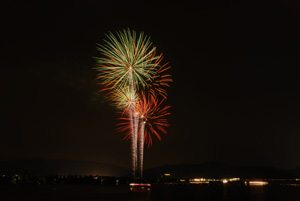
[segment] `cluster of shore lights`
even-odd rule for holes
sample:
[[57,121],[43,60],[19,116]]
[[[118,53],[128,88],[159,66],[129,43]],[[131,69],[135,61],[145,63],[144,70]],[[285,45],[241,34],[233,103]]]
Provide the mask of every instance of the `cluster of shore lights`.
[[[225,184],[232,181],[238,181],[241,179],[239,178],[220,179],[213,179],[199,178],[195,178],[193,179],[189,179],[189,183],[194,184],[199,184],[203,183],[216,182],[216,181],[223,182]],[[180,181],[182,181],[181,179]]]
[[[235,178],[219,179],[213,179],[199,178],[195,178],[193,179],[189,179],[189,183],[192,184],[200,184],[212,182],[223,182],[223,184],[227,184],[229,182],[240,181],[240,178]],[[268,185],[269,183],[268,181],[258,180],[252,180],[250,181],[244,181],[245,185],[255,186],[259,186]],[[184,182],[187,180],[182,179],[179,181]]]

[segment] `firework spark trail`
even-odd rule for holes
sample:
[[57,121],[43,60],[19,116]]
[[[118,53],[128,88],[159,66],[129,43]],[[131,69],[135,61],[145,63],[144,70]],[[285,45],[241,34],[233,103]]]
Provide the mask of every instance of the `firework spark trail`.
[[135,113],[134,120],[134,144],[135,152],[134,150],[135,154],[134,156],[135,158],[135,165],[137,171],[138,159],[138,155],[137,151],[138,143],[138,115],[136,113],[138,112],[134,111],[135,112],[134,115]]
[[[136,142],[135,137],[134,133],[131,137],[131,153],[132,157],[131,155],[132,165],[132,173],[134,178],[136,174],[136,162],[137,164],[136,155],[136,151],[135,140]],[[134,131],[133,113],[133,112],[131,109],[129,112],[130,126],[132,131]]]
[[143,168],[144,152],[144,135],[145,123],[142,118],[142,121],[140,123],[140,134],[138,139],[139,143],[139,170],[141,182],[143,181]]
[[[136,175],[137,163],[137,134],[136,129],[137,131],[138,127],[136,120],[136,99],[133,99],[132,102],[132,109],[129,111],[130,115],[130,120],[132,136],[131,137],[132,143],[131,147],[132,151],[132,162],[133,175],[134,179]],[[132,67],[130,67],[129,76],[130,83],[130,87],[131,93],[134,93],[135,89],[135,88],[132,77]]]

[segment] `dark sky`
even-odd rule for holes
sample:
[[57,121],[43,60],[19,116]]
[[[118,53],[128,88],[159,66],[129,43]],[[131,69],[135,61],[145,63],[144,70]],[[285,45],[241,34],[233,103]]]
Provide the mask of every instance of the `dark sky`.
[[168,135],[162,137],[162,143],[154,139],[154,145],[145,152],[145,168],[164,164],[199,163],[206,161],[214,161],[240,165],[268,165],[283,168],[292,168],[300,166],[300,60],[299,15],[300,3],[295,0],[269,1],[198,1],[192,4],[187,1],[173,1],[169,4],[158,1],[73,1],[68,3],[61,1],[9,1],[1,4],[1,123],[0,160],[29,158],[87,160],[116,164],[125,167],[130,167],[130,142],[122,141],[123,135],[115,131],[118,114],[104,99],[104,95],[97,92],[100,88],[96,83],[95,61],[93,57],[98,56],[95,43],[102,43],[106,33],[121,30],[128,27],[151,36],[152,42],[170,63],[174,82],[169,90],[168,103],[172,106],[169,121]]

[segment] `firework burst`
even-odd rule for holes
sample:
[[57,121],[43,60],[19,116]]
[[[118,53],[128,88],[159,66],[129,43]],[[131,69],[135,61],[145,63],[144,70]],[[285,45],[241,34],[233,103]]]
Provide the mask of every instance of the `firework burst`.
[[107,95],[107,100],[111,101],[116,108],[123,111],[123,113],[127,112],[130,109],[134,109],[135,105],[135,102],[139,100],[139,97],[136,91],[131,90],[128,86],[122,89],[116,89],[112,91],[109,91]]
[[[169,126],[168,120],[164,117],[171,114],[167,111],[171,106],[162,106],[165,99],[158,101],[157,96],[151,94],[145,95],[143,92],[136,106],[137,115],[139,115],[139,122],[144,124],[144,135],[143,139],[145,143],[149,146],[153,144],[152,135],[156,136],[160,141],[161,139],[160,133],[168,134],[165,128]],[[130,125],[131,119],[127,117],[118,118],[123,121],[117,124],[117,132],[125,132],[125,136],[124,139],[130,139],[132,135],[132,131]],[[139,133],[138,140],[140,137],[140,131]]]
[[97,65],[96,70],[99,71],[98,75],[98,79],[100,79],[102,84],[106,86],[108,90],[109,89],[119,88],[123,88],[127,86],[132,82],[136,85],[138,89],[140,84],[144,87],[148,85],[146,80],[152,81],[152,76],[156,75],[157,69],[161,60],[161,55],[157,56],[156,53],[156,47],[154,47],[150,41],[150,37],[147,36],[141,33],[137,36],[136,32],[128,30],[123,30],[123,32],[117,32],[117,36],[111,33],[107,35],[108,40],[106,40],[104,45],[98,45],[98,50],[103,57],[97,59],[98,67]]
[[[166,71],[172,67],[168,66],[168,63],[166,63],[158,68],[155,75],[151,78],[153,78],[152,82],[149,82],[149,86],[148,89],[152,95],[153,96],[155,96],[157,94],[161,95],[164,99],[167,99],[168,94],[167,93],[166,87],[170,87],[170,83],[173,82],[173,81],[170,74],[166,73],[168,72]],[[162,60],[162,57],[161,58]]]

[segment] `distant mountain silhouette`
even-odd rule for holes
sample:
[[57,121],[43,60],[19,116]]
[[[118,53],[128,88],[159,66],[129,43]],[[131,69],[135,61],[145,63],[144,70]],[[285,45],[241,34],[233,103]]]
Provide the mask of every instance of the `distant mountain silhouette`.
[[83,175],[89,175],[112,176],[127,176],[130,172],[128,170],[119,166],[109,164],[86,161],[61,160],[48,160],[32,159],[30,160],[18,160],[0,161],[0,173],[11,173],[43,175],[57,174],[64,175],[76,175],[74,174]]
[[[229,177],[248,178],[261,178],[272,179],[295,178],[300,176],[300,167],[289,171],[272,167],[246,167],[214,162],[206,162],[199,164],[189,164],[169,165],[165,165],[144,170],[144,174],[145,178],[156,178],[160,177],[165,173],[170,173],[171,177],[178,178],[225,178]],[[32,159],[30,160],[16,160],[0,161],[0,174],[4,174],[8,173],[15,174],[51,175],[55,174],[64,175],[89,175],[112,176],[120,177],[121,176],[130,176],[130,170],[115,165],[88,161],[60,160],[50,160]]]
[[231,178],[235,177],[242,178],[257,178],[274,179],[291,178],[295,178],[295,175],[291,173],[286,170],[281,169],[272,167],[244,167],[225,164],[222,163],[210,162],[199,164],[192,164],[170,165],[166,165],[149,169],[144,172],[145,177],[150,178],[155,178],[159,177],[165,173],[170,173],[171,177],[180,178],[226,178],[231,177]]

